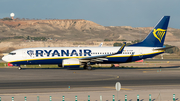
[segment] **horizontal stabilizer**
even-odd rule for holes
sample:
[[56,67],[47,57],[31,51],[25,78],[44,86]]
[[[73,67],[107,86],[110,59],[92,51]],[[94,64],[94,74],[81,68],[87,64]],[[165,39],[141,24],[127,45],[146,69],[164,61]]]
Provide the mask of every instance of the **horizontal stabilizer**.
[[176,46],[168,46],[170,47],[166,47],[154,49],[152,50],[166,50],[174,47]]

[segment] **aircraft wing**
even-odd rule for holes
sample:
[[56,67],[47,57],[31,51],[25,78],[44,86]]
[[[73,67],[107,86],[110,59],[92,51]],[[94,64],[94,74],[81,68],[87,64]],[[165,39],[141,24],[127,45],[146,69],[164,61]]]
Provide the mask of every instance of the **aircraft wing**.
[[123,51],[126,44],[126,42],[124,42],[124,43],[121,47],[116,53],[110,54],[101,55],[95,56],[91,56],[83,58],[78,59],[83,62],[85,60],[92,61],[96,62],[95,61],[101,62],[99,61],[107,60],[106,57],[109,56],[118,54],[122,54]]

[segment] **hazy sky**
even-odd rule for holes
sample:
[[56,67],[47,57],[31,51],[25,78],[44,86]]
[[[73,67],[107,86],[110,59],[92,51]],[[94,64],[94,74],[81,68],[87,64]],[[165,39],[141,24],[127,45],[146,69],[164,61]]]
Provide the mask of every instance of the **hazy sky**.
[[176,28],[180,29],[180,0],[0,0],[0,18],[9,17],[9,16],[11,12],[15,13],[15,18],[27,18],[44,19],[49,18],[54,19],[52,18],[59,19],[82,19],[89,20],[104,26],[122,26],[143,27],[150,27],[155,25],[159,21],[161,17],[165,15],[171,15],[169,27]]

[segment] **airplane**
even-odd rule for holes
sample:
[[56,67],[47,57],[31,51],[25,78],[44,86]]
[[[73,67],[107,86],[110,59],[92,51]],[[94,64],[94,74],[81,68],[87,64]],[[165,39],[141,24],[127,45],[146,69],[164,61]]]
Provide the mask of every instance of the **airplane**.
[[145,39],[141,42],[127,46],[125,42],[121,47],[48,47],[30,48],[18,49],[11,52],[7,55],[2,58],[3,61],[8,62],[8,66],[18,66],[18,69],[22,70],[21,65],[32,65],[51,64],[56,64],[65,68],[78,68],[82,65],[84,69],[92,69],[92,65],[100,63],[103,64],[109,64],[126,63],[148,58],[151,58],[157,55],[164,53],[166,49],[171,48],[173,47],[167,47],[163,46],[167,30],[170,17],[171,16],[163,16],[160,20],[155,26]]
[[102,47],[103,45],[103,41],[102,43],[97,47]]

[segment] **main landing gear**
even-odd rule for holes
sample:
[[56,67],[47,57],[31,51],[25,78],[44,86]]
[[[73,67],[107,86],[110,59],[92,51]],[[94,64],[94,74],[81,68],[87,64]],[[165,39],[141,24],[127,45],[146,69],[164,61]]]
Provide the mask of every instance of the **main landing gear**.
[[19,65],[18,69],[21,70],[22,69]]
[[89,70],[92,70],[92,67],[90,65],[86,68]]
[[83,67],[83,68],[88,70],[92,70],[92,69],[91,65],[89,65],[85,64]]

